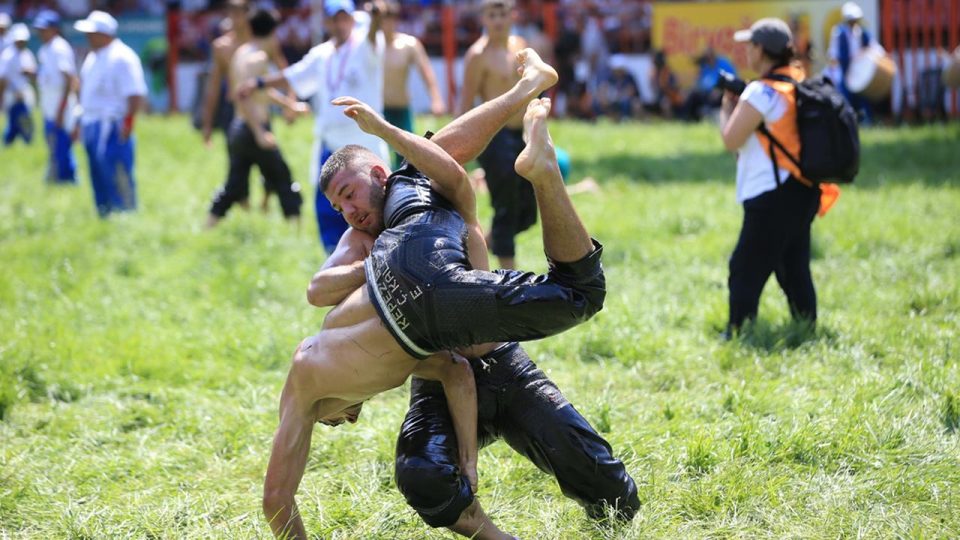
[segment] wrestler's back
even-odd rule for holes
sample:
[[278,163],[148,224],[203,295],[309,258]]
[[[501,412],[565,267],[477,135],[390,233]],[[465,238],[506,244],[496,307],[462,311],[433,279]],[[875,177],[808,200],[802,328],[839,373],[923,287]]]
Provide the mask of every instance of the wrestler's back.
[[384,327],[369,299],[366,287],[361,287],[328,313],[320,333],[303,341],[294,360],[307,367],[314,367],[304,372],[317,374],[317,388],[332,388],[321,397],[331,397],[358,402],[402,384],[417,365],[418,361],[407,354]]

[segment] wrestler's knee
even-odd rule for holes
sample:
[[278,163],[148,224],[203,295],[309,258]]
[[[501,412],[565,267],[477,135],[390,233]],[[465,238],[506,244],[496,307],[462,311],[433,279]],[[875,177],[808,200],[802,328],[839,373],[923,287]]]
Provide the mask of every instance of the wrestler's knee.
[[397,459],[395,477],[399,489],[409,505],[419,514],[426,524],[432,527],[448,527],[457,522],[461,514],[473,502],[474,497],[468,481],[460,473],[458,467],[428,463],[421,460],[407,460]]
[[597,241],[593,240],[594,249],[579,260],[571,262],[564,262],[550,261],[551,267],[550,274],[559,282],[563,283],[576,293],[573,313],[579,320],[585,320],[590,318],[602,309],[606,294],[605,277],[601,262],[603,246]]
[[585,509],[591,518],[599,520],[605,519],[612,515],[616,519],[624,521],[631,521],[640,507],[636,484],[624,469],[618,477],[618,481],[608,483],[603,493],[598,496],[592,504],[585,505]]

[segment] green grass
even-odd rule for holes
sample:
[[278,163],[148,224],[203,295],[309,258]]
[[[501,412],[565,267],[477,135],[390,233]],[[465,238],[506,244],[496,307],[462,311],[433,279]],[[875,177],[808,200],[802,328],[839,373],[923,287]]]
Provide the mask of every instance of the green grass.
[[[607,306],[594,320],[565,334],[527,345],[531,355],[610,442],[638,483],[643,508],[632,523],[619,529],[597,527],[542,473],[501,443],[480,452],[480,499],[500,526],[524,538],[957,538],[960,527],[960,126],[866,130],[862,174],[827,217],[814,223],[814,268],[821,318],[814,336],[791,324],[782,294],[772,280],[762,300],[760,321],[749,335],[728,344],[717,338],[726,316],[726,263],[739,230],[741,211],[734,201],[734,159],[723,151],[713,125],[559,123],[554,126],[555,140],[572,154],[574,180],[591,174],[603,184],[602,194],[577,196],[575,202],[591,232],[604,243],[609,289]],[[310,211],[299,234],[283,222],[275,205],[270,215],[234,210],[218,230],[201,230],[210,196],[224,178],[223,140],[206,149],[183,118],[144,118],[137,127],[140,212],[97,220],[85,168],[79,188],[44,186],[42,145],[0,151],[0,538],[245,538],[270,536],[260,513],[260,486],[277,417],[277,397],[297,341],[317,330],[325,312],[307,306],[303,290],[322,259]],[[299,499],[309,531],[323,538],[447,538],[451,533],[427,528],[405,504],[392,479],[393,446],[406,406],[405,388],[374,398],[356,427],[318,428]],[[309,168],[310,122],[277,128],[295,176],[303,181]],[[520,265],[544,270],[538,229],[520,236]]]

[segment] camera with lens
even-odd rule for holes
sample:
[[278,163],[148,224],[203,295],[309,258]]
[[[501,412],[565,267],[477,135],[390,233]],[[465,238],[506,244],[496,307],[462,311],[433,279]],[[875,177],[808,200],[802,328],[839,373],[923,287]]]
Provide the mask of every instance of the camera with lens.
[[715,87],[721,90],[730,92],[737,96],[738,96],[746,89],[746,82],[730,72],[720,69],[719,72],[719,76]]

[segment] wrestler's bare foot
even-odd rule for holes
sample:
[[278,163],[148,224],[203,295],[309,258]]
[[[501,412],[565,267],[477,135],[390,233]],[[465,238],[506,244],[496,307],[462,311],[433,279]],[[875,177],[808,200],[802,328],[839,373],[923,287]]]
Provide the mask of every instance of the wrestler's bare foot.
[[546,90],[555,85],[558,81],[558,75],[555,69],[541,59],[537,52],[530,48],[525,48],[517,53],[517,59],[519,63],[518,71],[522,79],[531,80],[536,86],[537,90],[537,94]]
[[558,179],[562,181],[553,143],[547,127],[547,120],[551,107],[551,100],[547,98],[533,99],[528,106],[523,119],[525,147],[515,161],[515,169],[517,173],[534,184],[552,181]]

